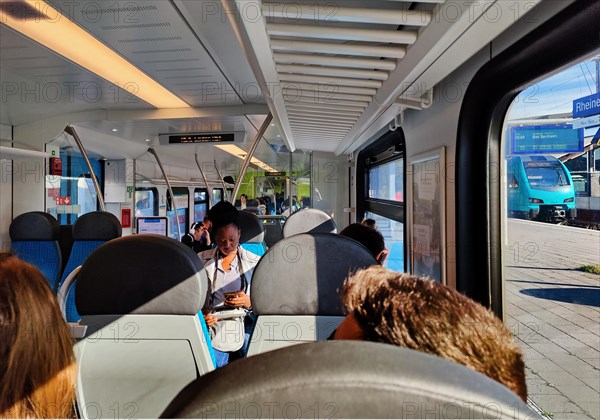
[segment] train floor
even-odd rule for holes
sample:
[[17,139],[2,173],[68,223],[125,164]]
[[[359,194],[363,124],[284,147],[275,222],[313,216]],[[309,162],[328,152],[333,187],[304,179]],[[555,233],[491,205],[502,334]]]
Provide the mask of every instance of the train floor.
[[580,228],[509,219],[504,253],[505,281],[505,322],[515,335],[524,352],[525,358],[529,399],[547,418],[562,419],[600,419],[600,275],[578,270],[583,265],[600,263],[600,232]]

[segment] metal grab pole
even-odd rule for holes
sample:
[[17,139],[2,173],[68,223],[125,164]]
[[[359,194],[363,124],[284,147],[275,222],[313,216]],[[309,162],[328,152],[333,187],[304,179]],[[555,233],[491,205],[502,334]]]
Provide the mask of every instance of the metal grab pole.
[[169,193],[170,193],[172,206],[175,212],[175,216],[177,229],[176,231],[178,236],[177,240],[181,240],[182,236],[181,234],[180,227],[178,219],[178,210],[174,194],[169,180],[165,172],[159,157],[154,148],[149,146],[148,152],[152,154],[155,158],[165,180]]
[[219,178],[221,181],[223,188],[223,200],[224,202],[227,197],[227,187],[223,177],[222,176],[218,168],[218,166],[216,160],[214,160],[214,163],[215,169]]
[[248,166],[249,166],[252,157],[261,139],[272,120],[272,115],[273,114],[269,113],[261,126],[252,142],[250,147],[244,160],[238,177],[235,182],[233,191],[230,198],[230,202],[235,205],[235,198],[237,195],[241,186],[242,181]]
[[72,136],[74,139],[83,157],[92,179],[97,195],[100,205],[102,211],[106,213],[106,208],[104,200],[103,193],[100,189],[99,183],[91,166],[89,159],[81,141],[73,126],[67,125],[64,130],[64,132]]
[[202,177],[206,186],[209,205],[209,207],[212,207],[212,201],[211,194],[208,193],[209,185],[207,179],[198,159],[198,155],[199,154],[195,153],[195,160]]
[[289,215],[291,216],[293,209],[292,188],[292,169],[293,163],[292,152],[289,152],[289,203]]

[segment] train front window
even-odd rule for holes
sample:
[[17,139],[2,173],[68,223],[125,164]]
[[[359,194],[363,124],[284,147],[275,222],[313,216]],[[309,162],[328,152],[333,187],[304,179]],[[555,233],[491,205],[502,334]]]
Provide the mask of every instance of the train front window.
[[568,178],[565,171],[562,166],[555,164],[531,162],[525,162],[524,165],[528,180],[531,185],[537,187],[552,187],[570,185]]
[[[584,266],[600,268],[600,187],[600,172],[592,163],[599,146],[592,141],[599,127],[592,127],[594,118],[579,118],[573,111],[578,100],[597,94],[597,67],[600,55],[590,60],[585,60],[528,87],[515,98],[506,116],[503,142],[504,166],[502,219],[503,293],[504,321],[516,336],[525,356],[526,376],[530,399],[541,408],[559,418],[575,415],[579,418],[598,418],[598,321],[598,275],[584,271]],[[595,409],[590,398],[595,395]]]

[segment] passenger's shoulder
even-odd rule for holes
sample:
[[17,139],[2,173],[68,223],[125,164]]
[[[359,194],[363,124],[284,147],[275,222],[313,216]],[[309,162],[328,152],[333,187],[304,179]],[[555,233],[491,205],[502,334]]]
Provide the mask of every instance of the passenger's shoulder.
[[202,251],[198,253],[198,255],[201,260],[204,264],[209,261],[213,259],[215,255],[216,249],[211,249],[203,251]]

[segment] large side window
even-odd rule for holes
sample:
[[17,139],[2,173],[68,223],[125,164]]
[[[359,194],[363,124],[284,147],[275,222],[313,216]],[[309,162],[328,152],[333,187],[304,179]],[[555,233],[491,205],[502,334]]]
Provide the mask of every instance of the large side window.
[[224,192],[223,188],[213,188],[212,193],[212,199],[213,205],[219,202],[224,201],[223,190]]
[[196,188],[194,191],[194,221],[202,221],[205,216],[206,216],[208,207],[208,188]]
[[174,237],[177,236],[177,228],[174,223],[179,223],[179,233],[183,235],[188,231],[189,210],[189,193],[188,188],[182,187],[174,187],[173,190],[177,207],[177,215],[175,215],[175,211],[171,203],[171,199],[169,191],[167,191],[167,215],[170,221],[170,228],[171,232],[170,236]]
[[158,192],[157,188],[141,188],[137,187],[135,191],[135,217],[147,217],[158,216]]
[[376,228],[383,234],[389,254],[384,265],[388,268],[400,272],[405,271],[404,229],[405,221],[404,202],[405,180],[405,164],[404,137],[401,129],[388,133],[360,152],[357,159],[357,215],[359,220],[374,219]]

